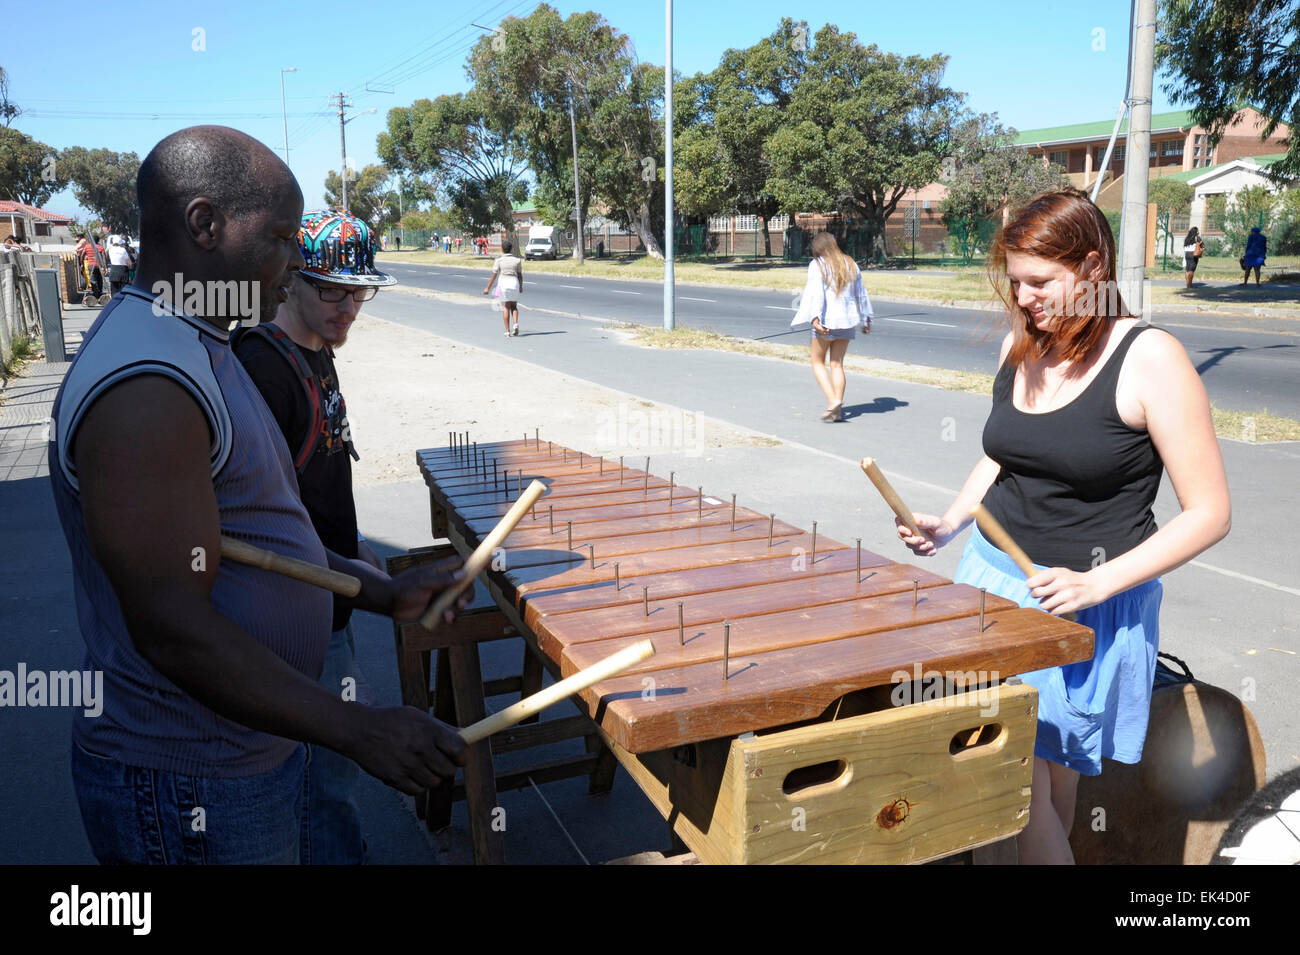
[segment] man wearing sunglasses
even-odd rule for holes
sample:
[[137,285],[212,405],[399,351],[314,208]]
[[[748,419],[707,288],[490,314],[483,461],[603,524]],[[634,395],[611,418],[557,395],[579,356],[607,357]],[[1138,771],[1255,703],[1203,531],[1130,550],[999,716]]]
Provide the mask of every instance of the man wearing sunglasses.
[[[240,330],[232,347],[262,395],[283,434],[296,467],[302,501],[324,545],[342,556],[363,559],[382,571],[383,564],[358,533],[350,460],[357,459],[332,352],[344,344],[362,303],[374,298],[379,288],[396,284],[396,279],[374,269],[374,235],[363,220],[334,210],[304,214],[297,240],[306,266],[297,272],[273,322]],[[309,779],[312,864],[359,864],[364,860],[359,811],[353,794],[360,772],[355,763],[329,749],[313,748]],[[355,667],[350,605],[336,596],[331,638],[320,682],[334,693],[349,694],[362,682]]]

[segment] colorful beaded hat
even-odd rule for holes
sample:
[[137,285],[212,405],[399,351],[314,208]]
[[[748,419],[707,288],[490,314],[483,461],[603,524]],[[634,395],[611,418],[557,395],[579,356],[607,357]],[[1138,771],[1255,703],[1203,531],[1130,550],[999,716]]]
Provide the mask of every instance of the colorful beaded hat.
[[304,214],[299,235],[301,251],[306,264],[299,272],[308,276],[317,276],[335,284],[359,286],[388,286],[397,284],[397,279],[377,270],[374,265],[375,237],[369,226],[360,218],[335,210],[321,210]]

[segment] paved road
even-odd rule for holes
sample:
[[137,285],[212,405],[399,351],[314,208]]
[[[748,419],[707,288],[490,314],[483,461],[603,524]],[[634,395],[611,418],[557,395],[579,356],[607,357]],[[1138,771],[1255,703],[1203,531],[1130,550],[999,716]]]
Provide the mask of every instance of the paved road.
[[[1228,410],[1263,411],[1300,419],[1300,321],[1160,312],[1154,319],[1178,337],[1200,371],[1213,402]],[[1001,336],[995,313],[880,301],[876,306],[877,326],[868,349],[873,356],[934,367],[994,373]],[[804,343],[808,332],[789,330],[792,293],[717,286],[680,286],[677,293],[676,312],[679,325],[763,341]],[[533,272],[526,275],[523,304],[563,312],[657,326],[662,323],[662,293],[657,283],[578,278]],[[437,291],[479,295],[486,281],[486,273],[475,269],[385,262],[384,266],[405,284]]]

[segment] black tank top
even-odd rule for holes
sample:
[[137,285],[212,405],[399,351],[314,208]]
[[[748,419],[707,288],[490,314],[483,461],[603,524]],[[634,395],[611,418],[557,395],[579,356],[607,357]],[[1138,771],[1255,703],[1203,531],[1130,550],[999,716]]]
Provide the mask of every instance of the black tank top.
[[983,433],[983,451],[1003,468],[984,499],[987,508],[1035,563],[1083,572],[1130,550],[1157,531],[1152,510],[1164,465],[1147,431],[1127,426],[1116,409],[1116,387],[1125,356],[1137,335],[1155,326],[1137,324],[1127,334],[1086,389],[1065,407],[1037,415],[1016,410],[1013,401],[1016,367],[1007,363],[998,371],[993,390],[993,406]]

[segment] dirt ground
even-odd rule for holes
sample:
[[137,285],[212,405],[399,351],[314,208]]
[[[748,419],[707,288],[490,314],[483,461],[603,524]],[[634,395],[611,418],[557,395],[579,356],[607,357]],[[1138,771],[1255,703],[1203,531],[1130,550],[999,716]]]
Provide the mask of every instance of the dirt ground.
[[622,454],[635,456],[654,435],[638,434],[638,424],[682,428],[705,449],[749,445],[771,445],[770,439],[668,406],[651,403],[518,360],[449,340],[363,313],[352,328],[346,345],[336,352],[336,363],[360,460],[353,465],[354,484],[361,486],[420,479],[414,451],[447,444],[449,431],[470,431],[470,439],[500,440],[503,435],[533,437],[534,428],[541,428],[541,439],[603,455],[612,461]]

